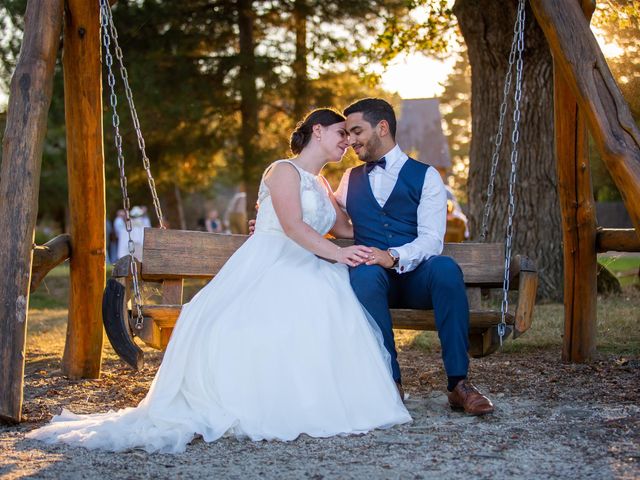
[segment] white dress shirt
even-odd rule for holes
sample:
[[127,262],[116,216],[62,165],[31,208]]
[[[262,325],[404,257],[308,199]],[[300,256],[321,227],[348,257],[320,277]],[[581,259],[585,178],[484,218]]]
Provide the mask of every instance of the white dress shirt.
[[[442,254],[446,224],[447,207],[446,192],[441,176],[435,168],[431,167],[426,171],[420,202],[417,209],[417,239],[401,246],[392,247],[398,252],[400,258],[396,271],[400,273],[406,273],[416,268],[419,264],[432,256]],[[409,157],[397,145],[385,155],[386,165],[384,169],[377,166],[368,174],[372,192],[379,205],[383,207],[390,195],[396,183],[400,171]],[[347,193],[351,168],[344,173],[335,195],[339,205],[346,210]]]

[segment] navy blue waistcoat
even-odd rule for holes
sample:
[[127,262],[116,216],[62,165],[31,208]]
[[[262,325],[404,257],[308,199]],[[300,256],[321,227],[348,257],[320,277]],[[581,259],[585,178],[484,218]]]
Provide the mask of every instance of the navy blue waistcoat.
[[346,207],[354,227],[355,243],[384,249],[400,246],[417,239],[417,209],[420,202],[425,176],[429,166],[409,158],[400,170],[397,181],[386,203],[381,207],[375,199],[364,164],[352,169],[349,178]]

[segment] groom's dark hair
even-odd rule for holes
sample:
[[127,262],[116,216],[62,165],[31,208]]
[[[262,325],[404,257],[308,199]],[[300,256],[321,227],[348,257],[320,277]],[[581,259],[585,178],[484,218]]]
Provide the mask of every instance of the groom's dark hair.
[[396,135],[396,117],[392,106],[386,101],[380,98],[364,98],[353,103],[346,108],[342,113],[346,116],[355,113],[362,113],[364,119],[374,127],[382,120],[384,120],[388,122],[390,132],[394,140]]

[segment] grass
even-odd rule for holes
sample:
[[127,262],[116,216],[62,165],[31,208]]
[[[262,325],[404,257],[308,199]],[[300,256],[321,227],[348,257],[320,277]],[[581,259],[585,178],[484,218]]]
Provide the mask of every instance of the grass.
[[[597,329],[596,337],[598,350],[622,355],[629,354],[640,354],[640,290],[634,286],[625,286],[622,295],[598,298]],[[50,272],[36,291],[31,294],[30,301],[29,335],[33,337],[29,342],[52,341],[51,347],[57,349],[63,346],[66,327],[69,280],[69,265],[60,265]],[[508,340],[503,348],[505,352],[514,352],[548,348],[556,348],[562,345],[564,310],[563,304],[542,304],[536,305],[531,329],[515,341]],[[419,332],[403,330],[396,330],[396,340],[399,348],[411,346],[430,351],[440,348],[436,332]],[[608,268],[614,271],[627,271],[640,264],[640,257],[619,256],[608,260]],[[185,281],[185,302],[203,285],[203,281]],[[158,291],[153,286],[145,289],[145,297],[157,297]]]
[[[596,341],[598,350],[622,355],[629,354],[640,354],[640,291],[634,287],[624,287],[623,295],[598,298],[597,310]],[[503,347],[503,352],[517,352],[548,348],[556,348],[561,347],[564,330],[564,306],[560,304],[537,304],[534,311],[534,318],[531,328],[524,334],[516,340],[508,340]],[[416,333],[408,331],[398,331],[397,337],[401,346],[411,346],[430,351],[440,349],[439,342],[436,332],[424,332]]]
[[630,254],[600,254],[598,257],[599,264],[605,267],[617,277],[622,286],[635,285],[640,284],[638,276],[638,273],[640,269],[640,255]]
[[56,267],[49,272],[35,291],[30,295],[29,302],[30,309],[41,310],[51,309],[68,308],[69,276],[69,263],[65,263]]

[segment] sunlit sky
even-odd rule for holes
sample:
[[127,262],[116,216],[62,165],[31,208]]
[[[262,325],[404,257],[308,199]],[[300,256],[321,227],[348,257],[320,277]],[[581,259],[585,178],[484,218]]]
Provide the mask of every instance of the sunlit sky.
[[[455,62],[455,58],[452,57],[443,61],[427,57],[423,55],[414,54],[407,56],[401,56],[394,60],[382,75],[382,87],[392,93],[397,93],[403,98],[424,98],[435,97],[441,94],[443,89],[441,85],[446,79]],[[0,108],[6,105],[7,99],[6,95],[0,91]]]
[[397,93],[403,98],[426,98],[439,96],[443,90],[442,85],[451,71],[455,63],[455,57],[451,56],[443,61],[417,54],[399,57],[392,62],[386,72],[382,74],[382,85],[385,90],[393,93]]

